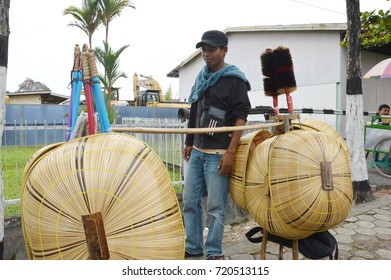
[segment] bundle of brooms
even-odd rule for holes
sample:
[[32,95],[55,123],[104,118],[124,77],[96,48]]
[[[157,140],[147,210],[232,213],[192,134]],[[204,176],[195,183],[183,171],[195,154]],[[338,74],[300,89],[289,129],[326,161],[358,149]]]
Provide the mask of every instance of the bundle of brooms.
[[280,46],[273,50],[268,48],[260,56],[263,77],[264,91],[266,96],[270,96],[273,97],[273,106],[275,115],[278,115],[278,95],[285,94],[289,113],[293,113],[293,107],[291,93],[296,90],[296,82],[294,72],[293,63],[289,48]]
[[80,138],[67,143],[51,146],[36,153],[25,168],[23,188],[21,192],[22,224],[27,252],[31,259],[141,259],[156,260],[184,258],[184,231],[180,208],[167,170],[158,155],[148,146],[136,138],[124,134],[106,133]]

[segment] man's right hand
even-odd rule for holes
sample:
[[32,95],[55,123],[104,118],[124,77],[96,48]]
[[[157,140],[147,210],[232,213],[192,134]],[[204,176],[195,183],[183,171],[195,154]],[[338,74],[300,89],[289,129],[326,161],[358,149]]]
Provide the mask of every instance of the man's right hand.
[[192,146],[184,146],[183,153],[183,158],[186,162],[187,161],[189,160],[192,148]]

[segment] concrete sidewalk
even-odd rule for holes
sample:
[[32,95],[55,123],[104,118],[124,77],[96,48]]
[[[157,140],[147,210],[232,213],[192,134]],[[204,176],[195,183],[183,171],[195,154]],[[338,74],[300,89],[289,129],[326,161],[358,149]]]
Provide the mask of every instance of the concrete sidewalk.
[[[374,197],[374,201],[359,204],[353,206],[346,220],[336,228],[329,231],[335,236],[338,243],[339,255],[339,259],[348,260],[391,260],[391,178],[384,177],[375,170],[368,167],[368,179],[373,191]],[[256,244],[248,241],[244,234],[257,224],[251,221],[242,226],[243,235],[235,242],[228,241],[224,245],[224,251],[227,260],[252,260],[260,258],[261,243]],[[279,249],[279,245],[268,241],[266,259],[274,260],[278,259]],[[284,248],[284,259],[292,259],[292,252],[290,248]],[[235,226],[231,228],[228,227],[225,234],[228,240],[231,233],[236,231]],[[298,254],[300,259],[305,259],[302,254]]]
[[[348,218],[336,228],[330,230],[338,242],[339,255],[339,259],[346,260],[391,260],[391,187],[390,189],[375,191],[375,199],[374,201],[353,206]],[[251,221],[248,223],[230,228],[228,227],[225,233],[226,240],[229,236],[239,230],[234,227],[243,227],[242,236],[239,236],[236,241],[230,241],[224,242],[223,248],[226,260],[253,260],[260,259],[260,255],[261,243],[252,243],[243,235],[257,224]],[[279,245],[268,241],[266,259],[269,260],[277,260],[279,255]],[[292,260],[292,250],[289,248],[284,248],[283,259]],[[299,259],[306,259],[303,255],[299,253]]]

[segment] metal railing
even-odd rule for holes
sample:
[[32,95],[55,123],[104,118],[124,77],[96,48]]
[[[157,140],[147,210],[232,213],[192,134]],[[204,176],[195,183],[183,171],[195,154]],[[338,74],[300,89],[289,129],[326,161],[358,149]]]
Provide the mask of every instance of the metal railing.
[[[149,145],[157,154],[163,162],[166,167],[166,169],[170,171],[171,181],[177,190],[181,191],[183,186],[184,169],[183,166],[182,151],[184,144],[185,135],[179,134],[165,134],[143,133],[126,133],[139,139]],[[175,119],[160,119],[138,118],[122,118],[122,125],[118,125],[115,127],[134,127],[153,128],[176,129],[187,128],[187,122],[183,122]]]

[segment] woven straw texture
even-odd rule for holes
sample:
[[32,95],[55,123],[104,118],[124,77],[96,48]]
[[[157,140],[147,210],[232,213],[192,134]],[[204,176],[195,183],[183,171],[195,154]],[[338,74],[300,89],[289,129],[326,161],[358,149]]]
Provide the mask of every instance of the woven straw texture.
[[[289,239],[300,239],[319,231],[323,231],[334,227],[343,221],[347,216],[351,208],[353,194],[348,155],[346,151],[339,142],[327,134],[314,131],[306,131],[298,130],[275,136],[263,142],[254,149],[250,155],[246,177],[246,194],[248,211],[255,221],[267,231],[275,235]],[[322,186],[321,162],[329,162],[331,166],[333,190],[324,190]]]
[[306,131],[310,131],[312,130],[321,132],[333,137],[339,142],[340,142],[344,149],[348,150],[346,142],[340,134],[332,127],[326,123],[319,120],[314,119],[310,118],[306,118],[298,120],[297,119],[292,121],[292,125],[294,130],[298,130],[298,129]]
[[22,224],[28,255],[33,259],[89,259],[89,254],[81,215],[101,212],[103,219],[110,259],[184,259],[184,234],[183,223],[177,198],[167,171],[160,159],[146,144],[135,138],[122,134],[111,133],[94,135],[78,139],[60,146],[44,154],[39,152],[31,162],[35,162],[27,168],[21,194]]
[[45,146],[40,149],[33,154],[28,161],[25,166],[23,173],[23,178],[25,178],[27,173],[31,171],[30,170],[36,163],[39,159],[49,152],[63,144],[65,142],[58,142],[60,143],[56,143]]
[[232,198],[236,205],[243,210],[247,211],[245,191],[245,185],[247,166],[248,159],[251,152],[256,146],[273,135],[267,130],[259,130],[245,135],[241,138],[236,151],[234,162],[234,170],[230,176],[229,189]]

